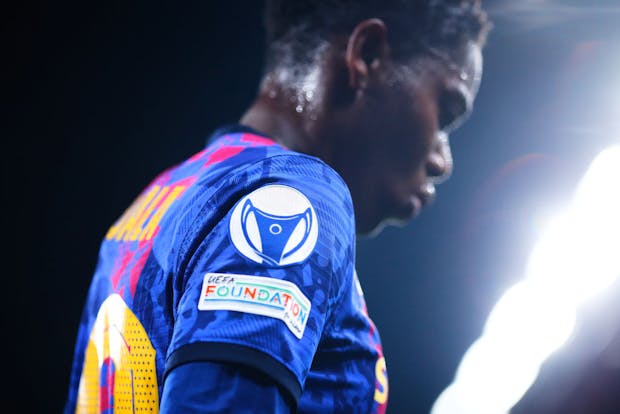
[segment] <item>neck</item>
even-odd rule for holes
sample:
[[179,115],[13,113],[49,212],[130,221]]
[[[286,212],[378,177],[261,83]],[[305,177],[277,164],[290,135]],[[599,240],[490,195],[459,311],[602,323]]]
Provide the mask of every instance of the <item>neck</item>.
[[[240,123],[270,136],[277,142],[294,151],[320,157],[325,155],[319,137],[319,110],[316,90],[316,85],[311,85],[306,82],[300,83],[301,87],[295,82],[279,82],[274,79],[283,77],[276,74],[266,76],[262,84],[257,98],[240,119]],[[309,89],[310,85],[313,89]]]
[[259,96],[243,115],[239,122],[244,125],[248,126],[269,136],[282,145],[292,150],[300,152],[311,152],[307,144],[309,141],[305,135],[303,129],[298,121],[285,112],[274,107],[272,103]]

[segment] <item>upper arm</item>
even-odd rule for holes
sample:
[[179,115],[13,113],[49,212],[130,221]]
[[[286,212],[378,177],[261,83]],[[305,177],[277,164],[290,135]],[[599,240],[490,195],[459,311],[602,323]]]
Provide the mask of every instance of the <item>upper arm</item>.
[[299,398],[322,334],[329,322],[329,316],[342,291],[343,277],[353,272],[354,242],[353,211],[347,188],[333,170],[321,163],[289,156],[271,160],[246,172],[242,178],[232,177],[244,182],[226,194],[221,194],[222,204],[230,206],[193,250],[184,272],[183,288],[175,310],[175,326],[166,364],[167,375],[188,362],[204,361],[240,364],[267,375],[295,400]]
[[288,396],[270,377],[262,375],[256,370],[242,365],[207,362],[194,362],[181,365],[172,370],[167,377],[163,390],[160,410],[161,414],[194,414],[223,413],[230,412],[233,406],[236,414],[246,413],[251,414],[262,412],[276,414],[288,414],[292,412],[292,401]]

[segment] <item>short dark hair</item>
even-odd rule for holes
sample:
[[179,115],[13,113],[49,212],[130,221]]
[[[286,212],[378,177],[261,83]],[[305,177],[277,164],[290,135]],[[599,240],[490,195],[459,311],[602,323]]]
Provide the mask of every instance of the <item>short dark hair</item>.
[[266,32],[266,69],[268,70],[282,64],[303,64],[311,61],[319,45],[340,34],[350,33],[358,22],[373,17],[381,18],[388,27],[388,38],[392,47],[392,56],[396,59],[404,59],[414,56],[428,48],[450,51],[470,41],[483,45],[491,25],[481,5],[481,0],[266,0],[265,7],[264,21]]

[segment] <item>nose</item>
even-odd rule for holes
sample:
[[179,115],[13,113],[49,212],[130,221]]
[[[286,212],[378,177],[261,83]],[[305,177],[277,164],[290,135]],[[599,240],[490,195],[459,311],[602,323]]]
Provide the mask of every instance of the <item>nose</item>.
[[426,163],[427,174],[429,178],[431,178],[433,183],[438,184],[448,179],[452,172],[453,168],[453,161],[448,136],[445,132],[440,131],[437,134]]

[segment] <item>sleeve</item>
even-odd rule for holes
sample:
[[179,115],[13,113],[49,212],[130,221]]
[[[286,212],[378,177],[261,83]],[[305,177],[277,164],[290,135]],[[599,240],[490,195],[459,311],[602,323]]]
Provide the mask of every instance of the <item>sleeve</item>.
[[166,363],[166,376],[176,367],[189,362],[204,361],[232,363],[251,367],[269,376],[292,396],[297,403],[324,330],[329,328],[330,316],[342,296],[345,278],[350,278],[353,271],[355,234],[353,210],[350,195],[344,182],[330,167],[315,159],[303,156],[277,156],[260,163],[230,179],[240,184],[229,195],[220,195],[220,204],[229,206],[192,252],[184,273],[183,285],[176,309],[175,325]]
[[202,414],[215,413],[219,414],[230,412],[232,406],[236,414],[268,412],[274,414],[290,414],[292,410],[292,404],[290,398],[268,377],[259,375],[257,371],[245,366],[207,362],[196,362],[182,365],[170,372],[163,390],[160,410],[160,414]]

